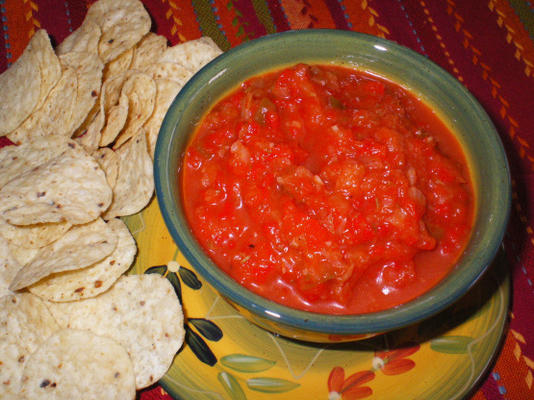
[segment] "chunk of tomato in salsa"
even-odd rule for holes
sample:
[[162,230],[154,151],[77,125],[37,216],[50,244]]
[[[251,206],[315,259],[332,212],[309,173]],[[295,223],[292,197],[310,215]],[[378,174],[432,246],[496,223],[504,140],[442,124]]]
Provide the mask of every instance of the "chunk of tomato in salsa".
[[367,73],[339,66],[301,64],[249,79],[215,105],[203,119],[186,151],[182,175],[183,194],[186,214],[194,234],[215,263],[242,285],[261,295],[291,307],[318,312],[346,314],[371,312],[393,307],[424,293],[446,275],[460,255],[470,235],[474,210],[474,200],[465,158],[453,136],[428,107],[398,85]]

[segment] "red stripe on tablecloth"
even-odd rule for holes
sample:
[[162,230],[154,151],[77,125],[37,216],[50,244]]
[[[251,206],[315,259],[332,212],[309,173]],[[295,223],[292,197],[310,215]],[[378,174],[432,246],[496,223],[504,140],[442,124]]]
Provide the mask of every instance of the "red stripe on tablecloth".
[[383,21],[390,33],[389,39],[395,40],[400,44],[410,48],[415,51],[426,56],[428,54],[425,49],[420,35],[419,33],[420,27],[409,13],[402,0],[397,0],[384,3],[377,3],[375,7],[380,16],[380,20]]
[[335,25],[337,29],[349,30],[350,28],[349,26],[348,15],[346,15],[345,11],[342,7],[341,3],[337,0],[325,0],[325,3],[328,8]]
[[35,17],[46,30],[51,37],[55,45],[60,43],[73,31],[81,25],[87,11],[87,6],[79,1],[63,1],[59,3],[57,0],[42,0],[38,2],[38,9],[35,14]]
[[251,1],[249,0],[234,0],[234,7],[240,12],[241,16],[238,16],[239,20],[243,27],[249,39],[255,39],[268,33],[265,27],[261,22],[258,17]]
[[279,0],[266,0],[275,26],[278,32],[289,30],[289,23],[285,15]]

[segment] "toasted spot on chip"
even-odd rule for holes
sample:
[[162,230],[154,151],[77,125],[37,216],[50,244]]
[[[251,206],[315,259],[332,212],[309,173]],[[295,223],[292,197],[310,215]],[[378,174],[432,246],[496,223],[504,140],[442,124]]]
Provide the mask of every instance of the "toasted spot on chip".
[[0,298],[0,383],[0,398],[10,398],[20,393],[21,378],[24,366],[30,356],[39,346],[43,342],[59,328],[44,302],[34,295],[27,293],[6,295]]
[[18,290],[34,283],[54,273],[79,269],[97,263],[112,253],[117,245],[118,239],[115,232],[101,218],[84,225],[77,225],[73,227],[61,238],[51,244],[40,249],[33,259],[28,263],[17,273],[10,286],[10,290]]
[[57,303],[50,303],[50,310],[62,325],[77,329],[88,329],[99,335],[112,337],[125,346],[133,361],[136,378],[136,385],[138,389],[151,385],[163,376],[171,364],[175,354],[182,345],[184,338],[183,315],[179,301],[170,282],[166,278],[153,274],[148,275],[139,275],[123,276],[107,291],[96,297],[75,302]]
[[96,161],[80,146],[73,141],[69,141],[66,149],[59,155],[19,175],[10,181],[0,189],[0,216],[10,223],[18,225],[26,225],[39,223],[67,221],[74,224],[81,224],[94,220],[106,209],[111,202],[112,193],[104,173]]
[[52,335],[36,349],[26,362],[23,371],[21,393],[25,398],[38,399],[110,399],[135,399],[135,381],[133,372],[132,363],[125,349],[113,339],[99,336],[84,330],[62,329]]
[[107,224],[113,233],[118,239],[116,247],[110,255],[94,264],[84,268],[61,272],[53,274],[29,287],[30,291],[40,297],[52,301],[71,301],[95,296],[107,290],[131,265],[137,250],[135,241],[129,231],[126,225],[119,219],[111,219]]

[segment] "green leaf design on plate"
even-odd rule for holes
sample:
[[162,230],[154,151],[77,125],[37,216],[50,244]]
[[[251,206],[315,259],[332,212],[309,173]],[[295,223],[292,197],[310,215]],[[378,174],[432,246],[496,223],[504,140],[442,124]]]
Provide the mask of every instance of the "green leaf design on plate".
[[180,266],[178,272],[181,278],[184,283],[185,284],[192,289],[197,290],[201,288],[202,287],[202,283],[197,277],[195,273],[186,267]]
[[267,393],[282,393],[290,391],[300,386],[301,385],[290,381],[278,378],[257,377],[255,378],[251,378],[247,380],[247,386],[252,390]]
[[186,334],[185,341],[189,346],[193,352],[200,361],[209,365],[214,366],[217,362],[217,358],[203,339],[199,335],[186,325],[185,326]]
[[221,329],[217,325],[211,321],[203,318],[190,318],[188,321],[194,325],[197,329],[201,335],[202,335],[207,339],[213,341],[219,341],[223,337],[223,333]]
[[172,272],[167,275],[167,279],[169,280],[172,285],[177,296],[181,304],[183,304],[182,301],[182,297],[181,284],[179,279],[176,273]]
[[466,354],[468,351],[468,347],[474,339],[472,337],[464,336],[452,336],[445,336],[437,338],[432,340],[430,344],[431,349],[437,352],[452,354]]
[[258,357],[236,353],[227,355],[221,358],[220,361],[223,365],[231,369],[241,372],[247,372],[247,373],[264,371],[269,369],[276,363],[273,361]]
[[158,266],[153,266],[144,271],[145,274],[155,274],[153,273],[159,274],[163,276],[165,273],[167,269],[167,266],[165,265],[156,265]]
[[238,382],[236,378],[232,375],[226,372],[220,372],[218,375],[218,379],[221,384],[232,400],[247,400],[246,396]]

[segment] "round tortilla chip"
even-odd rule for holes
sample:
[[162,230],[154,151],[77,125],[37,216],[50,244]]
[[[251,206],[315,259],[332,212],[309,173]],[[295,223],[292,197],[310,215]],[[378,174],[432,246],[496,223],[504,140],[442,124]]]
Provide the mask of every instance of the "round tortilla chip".
[[23,371],[21,394],[29,399],[53,399],[60,400],[65,399],[90,400],[113,399],[135,399],[135,381],[131,361],[125,349],[113,339],[98,336],[88,331],[65,329],[58,331],[44,342],[38,348],[28,359]]
[[133,58],[134,48],[130,48],[111,61],[105,65],[103,77],[103,80],[106,81],[110,79],[119,74],[123,73],[129,69]]
[[96,219],[111,204],[112,192],[108,184],[104,173],[96,161],[83,148],[71,139],[66,150],[59,155],[36,167],[19,175],[10,181],[0,189],[0,216],[10,223],[18,225],[27,225],[40,223],[68,221],[73,224],[82,224]]
[[113,252],[118,242],[116,234],[101,218],[84,225],[77,225],[73,227],[61,238],[51,244],[40,249],[33,259],[18,271],[10,286],[10,290],[18,290],[28,286],[52,274],[67,271],[83,268],[96,263],[102,260]]
[[64,39],[56,48],[56,53],[60,56],[70,52],[86,52],[98,55],[98,45],[101,34],[100,26],[93,21],[89,20],[85,20],[81,26]]
[[103,62],[106,63],[114,59],[127,50],[131,48],[144,37],[143,36],[149,32],[151,24],[151,20],[141,1],[137,0],[100,0],[90,6],[85,19],[95,22],[101,28],[102,34],[99,43],[99,55]]
[[0,236],[17,246],[29,248],[38,248],[43,247],[55,241],[64,235],[70,228],[71,224],[65,221],[63,222],[28,225],[13,225],[0,218]]
[[194,75],[194,71],[180,64],[173,62],[157,62],[145,67],[144,72],[151,76],[155,80],[163,79],[170,80],[174,81],[182,86]]
[[138,133],[116,151],[119,158],[119,168],[117,181],[113,189],[113,200],[110,207],[103,216],[106,220],[118,216],[124,216],[134,214],[143,209],[151,199],[154,192],[153,163],[148,151],[146,134],[144,129],[140,129]]
[[58,156],[65,151],[71,142],[68,138],[57,135],[45,137],[36,137],[18,146],[6,146],[0,149],[0,188],[14,178]]
[[13,292],[9,290],[9,287],[18,270],[22,267],[11,253],[7,240],[0,236],[0,298],[9,294],[13,294]]
[[75,302],[59,303],[49,303],[50,310],[63,327],[78,329],[88,329],[99,335],[114,338],[126,348],[133,362],[137,389],[149,386],[161,378],[169,368],[184,339],[183,315],[180,303],[170,282],[165,278],[155,274],[123,276],[107,291],[96,297]]
[[20,393],[21,378],[25,364],[32,353],[51,335],[60,328],[43,301],[34,295],[26,293],[3,296],[0,300],[0,398],[16,398]]
[[167,38],[161,35],[149,32],[143,38],[134,48],[133,57],[130,69],[134,69],[141,70],[145,67],[151,64],[161,56],[167,48]]
[[36,110],[16,129],[8,134],[8,138],[15,143],[24,143],[32,138],[45,136],[58,135],[68,137],[72,135],[71,121],[76,106],[75,102],[76,98],[78,83],[78,78],[74,69],[67,66],[63,71],[61,76],[55,87],[51,91],[42,106]]
[[153,160],[154,157],[155,148],[162,122],[169,108],[175,97],[180,91],[183,86],[175,81],[167,79],[157,79],[156,84],[157,92],[155,102],[154,111],[143,127],[146,131],[149,154]]
[[74,103],[74,109],[68,125],[69,136],[72,136],[74,132],[83,122],[95,104],[100,93],[102,81],[103,64],[96,54],[85,52],[72,52],[60,56],[60,62],[64,65],[74,69],[77,76],[77,88]]
[[156,85],[154,80],[148,75],[144,73],[135,73],[126,80],[121,91],[121,100],[124,95],[128,100],[128,108],[127,119],[122,130],[116,139],[113,148],[116,149],[135,135],[152,114],[154,108],[156,93]]
[[97,263],[81,269],[71,270],[53,274],[29,287],[30,292],[46,300],[59,302],[76,300],[93,297],[107,290],[131,265],[134,259],[137,249],[135,241],[129,231],[127,226],[119,219],[111,219],[107,224],[118,239],[116,247],[110,255]]
[[200,38],[182,43],[168,48],[157,62],[172,62],[180,64],[196,72],[213,59],[222,53],[222,51],[210,37],[205,36]]
[[117,180],[120,159],[116,152],[111,149],[107,147],[102,147],[93,153],[94,158],[99,164],[104,171],[109,185],[112,189],[115,185]]
[[36,109],[42,104],[50,91],[61,75],[61,70],[58,59],[52,47],[46,31],[38,30],[33,36],[22,54],[13,65],[0,75],[0,85],[4,99],[0,104],[0,135],[5,135],[16,128]]

